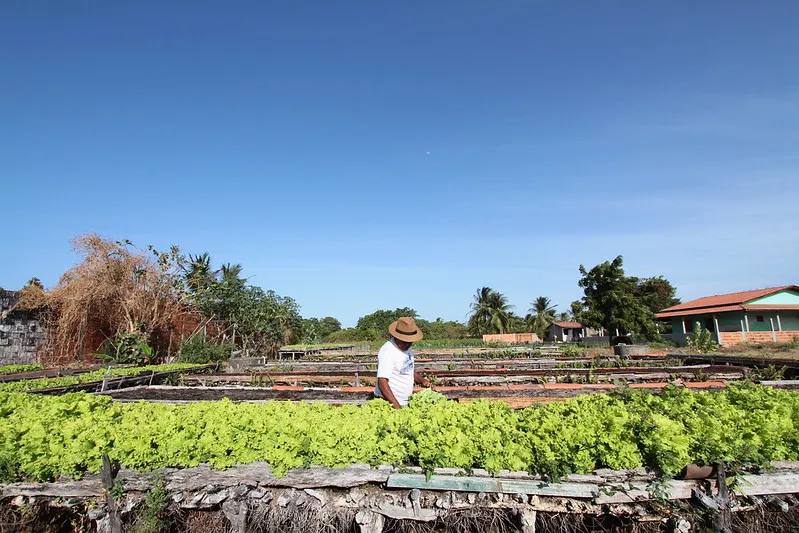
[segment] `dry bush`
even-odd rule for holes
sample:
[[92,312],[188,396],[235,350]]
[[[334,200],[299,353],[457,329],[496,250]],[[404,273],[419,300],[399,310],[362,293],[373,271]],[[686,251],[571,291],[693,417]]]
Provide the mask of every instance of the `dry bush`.
[[43,309],[49,333],[46,359],[53,363],[64,363],[80,359],[87,351],[96,350],[104,338],[109,338],[121,333],[142,333],[151,345],[157,347],[169,338],[170,327],[177,314],[181,312],[182,285],[179,272],[179,251],[175,246],[167,253],[160,253],[149,247],[146,251],[135,248],[129,241],[117,242],[92,234],[77,237],[73,241],[73,248],[82,260],[66,272],[52,290],[44,292],[31,285],[23,290],[20,307],[30,309]]

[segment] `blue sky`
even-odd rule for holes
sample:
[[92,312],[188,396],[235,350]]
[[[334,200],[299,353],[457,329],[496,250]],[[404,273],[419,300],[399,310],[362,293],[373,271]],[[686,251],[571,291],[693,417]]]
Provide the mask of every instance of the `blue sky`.
[[296,298],[306,316],[335,316],[348,325],[375,309],[411,306],[426,318],[464,319],[476,288],[488,285],[506,294],[522,315],[536,296],[546,295],[563,309],[580,296],[578,268],[624,255],[626,272],[637,276],[665,275],[683,298],[799,282],[799,68],[799,2],[516,1],[294,2],[55,2],[17,0],[4,3],[0,26],[0,186],[2,213],[0,287],[16,290],[34,275],[50,287],[75,260],[68,240],[86,231],[164,248],[175,243],[188,253],[209,252],[216,262],[240,262],[253,283]]

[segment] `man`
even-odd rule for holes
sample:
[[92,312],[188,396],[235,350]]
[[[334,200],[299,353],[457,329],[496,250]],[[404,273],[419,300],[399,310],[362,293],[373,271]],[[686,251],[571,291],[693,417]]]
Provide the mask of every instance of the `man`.
[[415,383],[425,386],[429,386],[428,381],[414,371],[414,355],[411,347],[413,343],[422,339],[423,334],[412,317],[403,317],[389,325],[389,332],[393,337],[383,345],[378,353],[377,383],[374,394],[378,398],[382,398],[390,402],[394,408],[398,409],[407,405]]

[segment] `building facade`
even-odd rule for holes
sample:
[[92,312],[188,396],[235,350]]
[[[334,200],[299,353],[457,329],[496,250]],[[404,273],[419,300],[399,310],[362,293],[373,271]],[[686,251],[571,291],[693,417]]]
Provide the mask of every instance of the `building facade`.
[[799,286],[785,286],[704,297],[661,310],[656,316],[660,319],[670,319],[672,323],[672,337],[678,344],[685,345],[697,322],[703,328],[709,330],[720,345],[727,346],[748,342],[752,343],[771,342],[789,342],[799,336]]

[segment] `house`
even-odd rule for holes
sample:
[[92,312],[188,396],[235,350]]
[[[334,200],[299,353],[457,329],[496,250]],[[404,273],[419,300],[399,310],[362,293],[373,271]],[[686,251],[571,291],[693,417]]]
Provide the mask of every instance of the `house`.
[[578,341],[587,335],[586,329],[580,322],[563,321],[565,322],[553,322],[546,330],[545,337],[545,341],[550,342],[565,342]]
[[721,345],[727,346],[747,342],[789,342],[799,336],[799,286],[788,285],[777,287],[704,297],[664,309],[657,314],[658,319],[670,319],[672,323],[672,338],[679,344],[684,345],[697,322],[712,333],[715,340]]

